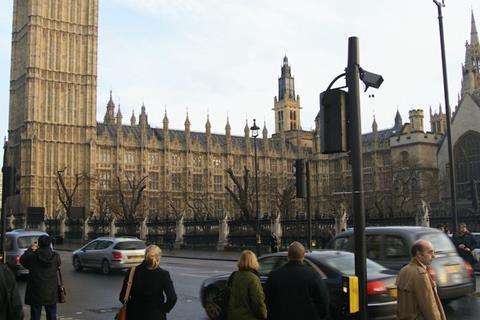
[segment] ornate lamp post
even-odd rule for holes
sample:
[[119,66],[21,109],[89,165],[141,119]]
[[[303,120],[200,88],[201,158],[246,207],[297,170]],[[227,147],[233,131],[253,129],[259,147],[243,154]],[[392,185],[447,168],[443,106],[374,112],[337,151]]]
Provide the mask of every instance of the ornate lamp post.
[[449,99],[446,59],[444,35],[443,22],[442,9],[445,5],[443,0],[442,1],[432,0],[437,7],[438,13],[440,40],[442,62],[443,76],[444,93],[446,114],[447,120],[447,128],[446,128],[449,165],[450,195],[451,194],[452,226],[455,233],[457,229],[458,220],[456,205],[456,184],[454,172],[455,166],[453,157],[453,153],[451,133],[451,113]]
[[260,254],[261,237],[260,232],[260,223],[259,202],[258,179],[258,174],[257,151],[257,136],[258,138],[260,128],[256,124],[256,119],[253,119],[253,125],[250,129],[252,133],[252,136],[254,140],[254,159],[255,181],[255,189],[256,203],[255,207],[256,217],[256,253],[258,257]]

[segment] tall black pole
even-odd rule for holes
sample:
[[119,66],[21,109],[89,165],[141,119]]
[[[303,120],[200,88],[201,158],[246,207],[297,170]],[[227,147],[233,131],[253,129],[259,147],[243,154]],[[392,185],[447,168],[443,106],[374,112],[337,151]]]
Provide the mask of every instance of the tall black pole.
[[361,124],[360,101],[359,74],[359,58],[358,37],[350,37],[348,44],[348,64],[346,72],[346,82],[348,89],[348,109],[350,128],[350,144],[352,173],[353,195],[354,226],[355,260],[355,274],[358,278],[359,284],[359,320],[367,320],[367,291],[365,229],[364,198],[363,183],[363,166]]
[[[256,207],[256,252],[257,256],[260,256],[261,234],[260,236],[260,224],[259,203],[258,180],[258,174],[257,151],[257,142],[258,130],[259,129],[255,130],[253,135],[254,141],[254,159],[255,181],[255,185]],[[257,127],[256,126],[256,120],[254,119],[254,123],[252,128],[259,128]]]
[[[6,170],[10,169],[6,167],[6,144],[4,144],[4,151],[2,171],[3,175],[2,177],[3,181],[2,187],[1,212],[1,221],[0,254],[1,255],[0,259],[0,263],[5,263],[5,244],[6,240],[7,220],[7,211],[6,204],[7,192],[7,188],[11,185],[11,181],[6,181],[5,176],[6,178],[7,174]],[[8,176],[10,180],[14,178],[9,174]]]
[[441,53],[443,74],[444,97],[445,101],[445,105],[447,121],[447,142],[449,163],[450,193],[451,199],[452,221],[452,226],[454,235],[458,229],[458,220],[456,204],[456,182],[454,170],[455,170],[455,165],[453,156],[453,152],[451,132],[451,113],[449,101],[449,97],[447,73],[445,47],[443,23],[442,8],[444,5],[443,0],[441,4],[439,1],[433,0],[438,10],[438,14],[440,38]]
[[312,218],[311,213],[310,184],[310,182],[309,161],[307,159],[306,164],[306,189],[307,193],[306,206],[308,226],[308,249],[312,251]]

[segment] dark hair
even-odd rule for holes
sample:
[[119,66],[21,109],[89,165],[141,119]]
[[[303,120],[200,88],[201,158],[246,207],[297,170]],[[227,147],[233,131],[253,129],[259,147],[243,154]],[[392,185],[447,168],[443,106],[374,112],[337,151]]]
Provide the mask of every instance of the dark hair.
[[52,242],[52,238],[47,235],[41,235],[38,239],[38,244],[40,248],[48,247],[50,246]]
[[420,242],[415,242],[413,246],[411,248],[411,256],[414,257],[415,257],[418,252],[422,253],[424,250],[424,245]]

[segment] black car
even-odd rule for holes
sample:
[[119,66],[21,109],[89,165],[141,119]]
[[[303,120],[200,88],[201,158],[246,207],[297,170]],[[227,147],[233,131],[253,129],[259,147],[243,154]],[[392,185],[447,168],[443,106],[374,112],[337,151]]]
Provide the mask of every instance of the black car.
[[[476,287],[475,277],[472,267],[467,263],[458,255],[454,245],[448,236],[440,230],[426,227],[410,226],[388,226],[383,227],[366,227],[366,249],[368,258],[390,269],[399,270],[411,261],[410,249],[416,240],[423,239],[431,242],[435,250],[435,257],[432,262],[431,277],[436,281],[439,295],[443,301],[447,301],[463,297],[475,291]],[[354,235],[353,230],[349,230],[339,234],[330,242],[330,248],[337,250],[354,251]]]
[[[341,303],[345,303],[345,299],[341,299],[342,295],[342,276],[354,275],[354,254],[348,252],[332,250],[320,250],[306,253],[304,263],[316,270],[324,280],[330,293],[330,319],[344,319],[341,313],[342,307]],[[368,282],[367,286],[368,296],[368,319],[396,319],[396,290],[395,286],[396,272],[388,269],[372,261],[367,259],[367,278]],[[217,296],[225,286],[229,276],[229,274],[212,277],[204,281],[201,287],[200,294],[202,305],[210,319],[215,320],[219,319],[221,312],[220,308],[216,302]],[[266,255],[259,258],[260,267],[259,272],[261,282],[264,287],[269,274],[283,265],[287,262],[287,252],[281,252],[276,254]]]

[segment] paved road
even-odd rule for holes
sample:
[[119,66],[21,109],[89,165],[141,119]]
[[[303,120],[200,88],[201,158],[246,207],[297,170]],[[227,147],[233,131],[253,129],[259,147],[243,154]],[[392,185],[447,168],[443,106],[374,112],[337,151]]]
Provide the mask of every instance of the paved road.
[[[122,281],[125,273],[121,272],[114,272],[106,277],[97,271],[86,270],[79,273],[74,271],[71,265],[71,252],[60,252],[63,263],[62,271],[67,291],[67,303],[59,305],[59,319],[64,320],[111,320],[119,306],[118,297]],[[203,280],[215,274],[231,272],[235,267],[235,262],[231,262],[204,260],[197,260],[163,257],[161,265],[171,273],[179,300],[172,312],[168,317],[169,320],[195,319],[206,320],[207,318],[199,300],[199,288]],[[444,306],[449,320],[477,320],[480,313],[480,292],[477,295],[463,298]],[[25,289],[25,281],[19,279],[22,296]],[[477,282],[480,288],[480,276],[477,276]],[[26,315],[29,315],[28,307],[26,307]]]

